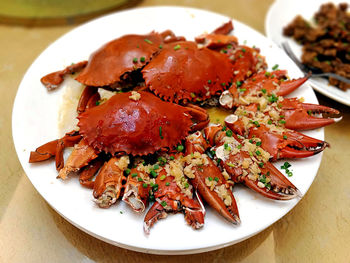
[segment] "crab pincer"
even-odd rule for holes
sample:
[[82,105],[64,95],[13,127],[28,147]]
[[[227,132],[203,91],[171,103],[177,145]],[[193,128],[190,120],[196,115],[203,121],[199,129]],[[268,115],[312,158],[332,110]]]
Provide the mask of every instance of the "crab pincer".
[[213,125],[204,129],[205,135],[213,147],[217,158],[221,160],[220,164],[227,172],[231,177],[232,180],[237,183],[243,183],[250,188],[260,194],[270,199],[283,200],[288,200],[301,195],[298,189],[281,173],[269,161],[270,155],[259,146],[256,143],[260,141],[257,137],[252,142],[242,137],[238,136],[230,130],[224,131],[222,125]]
[[283,96],[287,95],[299,87],[308,80],[308,76],[300,78],[288,80],[286,79],[287,71],[283,70],[277,70],[271,72],[263,71],[251,76],[243,82],[234,82],[232,86],[227,90],[222,93],[220,97],[220,102],[221,106],[231,109],[240,105],[248,105],[256,101],[262,96],[269,96],[271,101],[277,98],[276,96]]
[[226,179],[221,171],[205,153],[206,149],[209,147],[201,132],[198,131],[192,134],[187,137],[185,142],[186,148],[185,167],[184,172],[189,179],[192,185],[199,193],[207,203],[221,215],[230,222],[234,224],[239,224],[240,222],[239,214],[236,202],[231,189],[233,182],[229,185],[228,181],[229,177],[227,173],[224,174],[228,177]]
[[253,124],[246,126],[244,124],[240,118],[234,115],[229,115],[225,120],[226,126],[236,133],[249,139],[259,138],[260,140],[258,143],[261,148],[268,152],[271,160],[277,160],[285,158],[303,158],[312,156],[321,152],[330,145],[327,142],[319,140],[295,131],[279,127],[279,130],[275,127],[271,130],[271,125],[267,125],[260,123]]
[[159,220],[167,217],[168,213],[176,213],[180,212],[184,213],[185,219],[188,225],[195,229],[201,228],[204,224],[205,209],[198,195],[185,177],[182,171],[183,168],[181,162],[181,155],[177,155],[173,160],[169,160],[166,164],[157,168],[157,176],[155,180],[157,187],[154,191],[155,202],[147,213],[144,219],[144,230],[146,234],[149,234],[151,227]]
[[285,122],[285,127],[289,129],[298,130],[307,130],[314,129],[326,126],[332,124],[341,120],[341,117],[337,118],[327,118],[312,116],[315,114],[321,114],[325,113],[338,115],[339,111],[335,109],[326,106],[307,103],[302,103],[296,98],[286,98],[280,102],[281,106],[281,110],[284,116]]

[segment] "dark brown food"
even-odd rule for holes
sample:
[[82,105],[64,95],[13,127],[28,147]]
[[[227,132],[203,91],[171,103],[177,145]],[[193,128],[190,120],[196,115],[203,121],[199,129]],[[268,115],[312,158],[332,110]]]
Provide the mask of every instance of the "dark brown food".
[[[347,3],[342,3],[336,6],[332,3],[328,3],[322,5],[317,13],[315,14],[314,19],[316,26],[313,26],[307,21],[299,15],[287,26],[283,30],[284,35],[293,37],[296,40],[303,45],[302,63],[308,66],[317,68],[324,72],[332,72],[350,79],[350,15],[347,11],[348,5]],[[342,89],[343,90],[349,89],[350,85],[335,79],[330,78],[329,83]]]

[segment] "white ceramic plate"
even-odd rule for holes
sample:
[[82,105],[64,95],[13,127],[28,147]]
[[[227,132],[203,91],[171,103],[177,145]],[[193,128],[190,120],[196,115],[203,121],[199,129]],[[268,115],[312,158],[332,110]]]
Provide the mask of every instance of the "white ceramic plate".
[[[206,31],[211,31],[230,19],[216,13],[190,8],[168,7],[154,7],[125,11],[103,17],[81,26],[63,36],[47,48],[33,63],[22,80],[16,98],[13,111],[13,136],[17,153],[24,170],[34,186],[47,202],[59,213],[70,222],[87,233],[112,244],[137,251],[160,254],[187,254],[208,251],[234,244],[260,232],[282,217],[298,203],[298,199],[287,201],[275,201],[267,199],[242,186],[235,186],[234,192],[238,205],[242,222],[240,226],[232,226],[208,207],[205,226],[197,231],[186,225],[182,214],[170,215],[165,220],[161,220],[154,225],[149,236],[143,233],[143,222],[144,214],[137,214],[120,202],[108,209],[99,209],[92,200],[92,191],[80,186],[76,177],[65,181],[56,179],[57,174],[53,160],[36,164],[28,164],[29,152],[47,141],[58,138],[57,121],[59,99],[62,95],[62,89],[52,92],[47,92],[40,82],[40,78],[47,73],[61,69],[70,64],[88,58],[90,53],[106,42],[125,34],[134,33],[145,34],[153,30],[160,31],[171,29],[178,35],[183,35],[189,39]],[[285,54],[269,40],[244,24],[234,21],[235,30],[234,34],[249,45],[258,45],[271,67],[278,63],[281,69],[287,69],[292,77],[302,76],[301,72]],[[290,178],[303,194],[307,191],[315,177],[322,158],[321,154],[310,158],[291,162],[294,176]],[[318,103],[313,91],[308,85],[304,85],[292,95],[304,97],[307,102]],[[323,128],[306,133],[316,138],[323,139]],[[275,165],[280,168],[281,161]]]
[[[302,46],[300,45],[291,38],[283,36],[283,28],[287,25],[299,14],[307,20],[311,21],[313,16],[315,13],[323,3],[333,2],[336,4],[343,2],[348,2],[350,1],[338,0],[307,0],[309,1],[301,0],[276,0],[271,6],[266,17],[265,24],[265,29],[267,37],[271,39],[280,46],[283,42],[287,41],[291,47],[294,54],[299,58],[301,58],[302,50]],[[326,96],[343,104],[350,106],[350,90],[344,91],[338,88],[328,84],[328,80],[323,78],[312,78],[309,82],[314,89]]]

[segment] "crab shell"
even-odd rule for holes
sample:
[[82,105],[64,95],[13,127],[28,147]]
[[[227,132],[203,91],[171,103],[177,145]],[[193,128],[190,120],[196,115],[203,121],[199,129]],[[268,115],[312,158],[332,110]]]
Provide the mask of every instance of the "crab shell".
[[107,86],[120,81],[125,72],[131,72],[142,67],[148,63],[151,59],[160,49],[159,47],[164,41],[162,34],[152,32],[147,35],[126,35],[107,43],[91,55],[87,65],[76,79],[83,84],[91,86]]
[[162,50],[157,56],[153,58],[151,62],[142,69],[142,73],[145,80],[146,86],[158,96],[168,101],[181,102],[204,100],[220,92],[226,88],[232,80],[232,66],[228,57],[223,54],[213,51],[207,48],[199,48],[195,42],[187,41],[181,41],[164,45]]
[[112,97],[105,103],[93,108],[88,109],[83,113],[79,115],[79,121],[80,133],[88,143],[91,146],[100,151],[104,151],[113,154],[121,152],[134,155],[146,155],[165,148],[171,148],[177,144],[188,135],[192,125],[191,116],[187,108],[171,103],[165,102],[148,92],[139,91],[140,99],[134,99],[131,92],[117,94]]

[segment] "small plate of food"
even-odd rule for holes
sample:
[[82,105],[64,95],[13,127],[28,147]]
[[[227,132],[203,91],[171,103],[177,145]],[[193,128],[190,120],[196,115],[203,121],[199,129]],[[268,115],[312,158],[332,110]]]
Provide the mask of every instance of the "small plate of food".
[[[314,180],[325,148],[323,126],[334,123],[334,119],[313,115],[322,112],[338,113],[333,109],[317,105],[316,96],[301,72],[282,50],[264,36],[245,25],[222,15],[198,9],[175,7],[153,7],[125,11],[105,16],[78,27],[51,44],[30,66],[20,85],[13,108],[13,137],[19,159],[30,181],[46,201],[67,220],[84,231],[111,244],[141,252],[161,254],[184,254],[204,252],[234,244],[262,231],[282,217],[295,206]],[[302,134],[296,130],[307,130]]]
[[[348,10],[348,4],[344,1],[330,1],[322,0],[300,1],[276,0],[270,8],[266,17],[265,24],[266,36],[282,47],[282,43],[287,43],[290,47],[291,51],[307,69],[321,73],[325,72],[330,73],[335,73],[350,80],[350,14]],[[312,87],[319,92],[343,104],[350,106],[350,84],[331,78],[311,77],[309,82]]]

